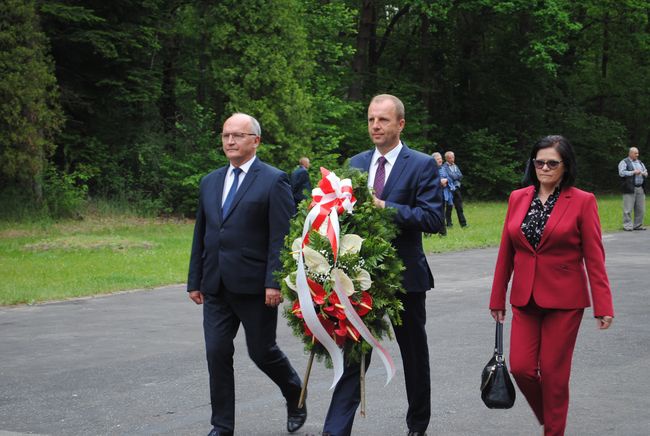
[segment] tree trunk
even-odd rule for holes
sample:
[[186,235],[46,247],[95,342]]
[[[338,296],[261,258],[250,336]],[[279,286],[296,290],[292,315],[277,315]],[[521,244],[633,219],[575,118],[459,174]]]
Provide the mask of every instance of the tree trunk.
[[161,88],[162,94],[160,98],[159,109],[163,125],[164,132],[167,133],[174,131],[178,111],[175,93],[176,83],[176,62],[178,58],[178,46],[176,37],[173,36],[164,40],[162,74],[162,81]]
[[357,36],[356,41],[356,50],[352,61],[353,77],[353,81],[349,88],[348,94],[348,98],[352,100],[361,100],[363,96],[363,91],[368,73],[369,57],[369,53],[371,41],[375,39],[376,23],[376,7],[375,0],[361,0],[360,16]]

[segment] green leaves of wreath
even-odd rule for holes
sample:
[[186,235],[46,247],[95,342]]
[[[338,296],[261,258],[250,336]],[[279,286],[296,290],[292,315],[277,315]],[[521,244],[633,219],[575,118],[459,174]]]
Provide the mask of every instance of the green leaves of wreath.
[[[374,337],[380,340],[385,337],[392,339],[389,320],[396,324],[401,324],[400,314],[403,309],[401,301],[395,295],[402,291],[402,278],[403,264],[391,243],[398,231],[394,221],[395,209],[379,209],[372,204],[372,196],[367,186],[367,173],[348,167],[333,171],[341,179],[350,177],[357,202],[352,212],[339,216],[341,240],[351,241],[354,246],[347,250],[341,249],[335,264],[329,240],[315,230],[310,230],[308,247],[312,262],[306,261],[308,278],[318,292],[311,291],[315,309],[323,325],[342,348],[349,362],[359,362],[362,355],[371,352],[372,348],[346,321],[336,295],[332,289],[333,284],[330,273],[333,269],[342,270],[350,279],[348,296]],[[301,238],[305,220],[312,199],[307,199],[300,204],[296,215],[292,218],[290,228],[281,257],[283,269],[277,273],[285,300],[291,303],[283,311],[293,332],[305,345],[305,350],[314,353],[318,359],[330,364],[328,353],[322,345],[316,341],[302,319],[295,288],[297,239]],[[353,243],[359,241],[355,234],[363,240],[360,247]]]

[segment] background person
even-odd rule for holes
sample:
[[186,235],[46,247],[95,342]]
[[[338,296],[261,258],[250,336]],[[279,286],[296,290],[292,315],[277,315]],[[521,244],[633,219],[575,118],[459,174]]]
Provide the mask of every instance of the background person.
[[463,175],[459,167],[455,163],[455,155],[453,151],[447,151],[445,154],[446,163],[444,164],[447,174],[449,187],[453,197],[453,205],[449,203],[445,202],[445,210],[446,226],[450,227],[454,226],[451,217],[453,208],[455,208],[459,222],[461,227],[466,227],[467,224],[463,209],[463,203],[461,191],[461,182]]
[[296,206],[305,198],[305,190],[311,195],[312,188],[308,172],[310,165],[310,160],[306,157],[301,157],[299,160],[299,166],[291,173],[291,185],[293,198]]
[[600,329],[606,329],[611,325],[614,314],[610,287],[605,267],[605,257],[595,195],[573,187],[576,175],[574,151],[568,141],[562,136],[547,136],[534,145],[524,179],[530,186],[511,192],[495,270],[489,308],[494,318],[502,323],[505,318],[505,303],[508,284],[512,278],[510,301],[513,313],[510,349],[510,370],[547,436],[564,434],[568,410],[570,369],[576,338],[585,307],[590,306],[590,288],[594,314]]
[[[623,227],[625,231],[638,230],[646,230],[643,225],[645,210],[645,183],[648,176],[648,172],[644,164],[638,159],[639,155],[639,150],[635,147],[629,148],[629,155],[618,164],[618,171],[619,175],[623,180],[622,186],[623,196]],[[631,218],[634,211],[634,222]]]
[[[453,207],[453,193],[452,189],[454,189],[453,184],[449,184],[448,176],[446,168],[447,166],[443,164],[443,159],[441,153],[437,152],[433,152],[432,156],[435,160],[438,166],[439,175],[440,179],[440,184],[442,188],[443,192],[443,197],[444,203],[443,208],[449,207]],[[446,236],[447,232],[446,230],[446,226],[444,226],[439,233],[442,236]]]
[[203,306],[203,323],[210,383],[213,428],[208,436],[233,435],[235,423],[235,392],[233,362],[234,348],[233,341],[241,323],[244,328],[248,353],[254,362],[280,389],[287,403],[287,431],[297,431],[306,421],[306,407],[297,408],[301,387],[301,380],[285,355],[276,344],[277,307],[282,301],[279,284],[273,274],[281,268],[279,256],[294,208],[287,174],[260,161],[255,155],[261,139],[261,129],[257,120],[246,114],[236,113],[225,121],[221,135],[224,153],[231,164],[213,171],[203,178],[200,184],[199,200],[189,269],[187,289],[191,300]]

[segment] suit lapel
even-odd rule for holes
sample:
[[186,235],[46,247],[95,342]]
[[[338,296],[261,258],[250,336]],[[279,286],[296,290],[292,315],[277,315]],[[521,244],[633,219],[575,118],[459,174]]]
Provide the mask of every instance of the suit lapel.
[[221,223],[222,211],[223,187],[224,187],[225,179],[229,167],[227,166],[218,170],[218,171],[215,175],[215,182],[214,191],[212,191],[216,193],[216,212],[217,220]]
[[[520,228],[530,207],[532,201],[534,196],[535,190],[533,186],[530,186],[526,193],[523,196],[517,208],[515,209],[514,214],[512,219]],[[531,250],[529,251],[535,251],[535,250],[527,239],[522,230],[518,230],[517,234],[523,244]]]
[[224,222],[230,217],[240,201],[242,199],[246,192],[253,183],[260,169],[259,158],[255,158],[255,160],[251,166],[243,181],[239,187],[236,193],[229,211],[227,215],[223,220]]
[[391,170],[390,174],[382,192],[381,199],[384,200],[390,195],[390,193],[400,178],[402,173],[407,165],[408,159],[410,156],[410,150],[404,143],[402,149],[398,155],[393,168]]
[[545,242],[547,241],[559,222],[561,221],[570,204],[571,192],[570,188],[565,191],[567,192],[562,191],[560,194],[558,199],[545,226],[540,242],[537,248],[538,252],[542,248]]

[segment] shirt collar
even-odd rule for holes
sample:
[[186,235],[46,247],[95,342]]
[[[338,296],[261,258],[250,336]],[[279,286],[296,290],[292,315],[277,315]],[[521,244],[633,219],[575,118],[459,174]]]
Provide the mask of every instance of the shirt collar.
[[[242,170],[243,174],[247,174],[256,158],[256,156],[253,156],[250,160],[238,167]],[[231,164],[230,163],[228,171],[228,175],[232,174],[233,171],[235,167]]]
[[[383,155],[389,165],[394,166],[396,160],[403,147],[401,140],[397,146],[387,153]],[[372,159],[371,164],[372,166],[376,166],[378,159],[382,156],[380,152],[375,148]]]
[[[560,185],[556,186],[552,194],[548,197],[547,202],[543,205],[549,205],[549,203],[552,199],[553,204],[558,199],[561,191]],[[538,189],[535,189],[535,194],[533,200],[533,202],[537,201],[541,205],[542,205],[541,201],[539,198],[539,193]]]

